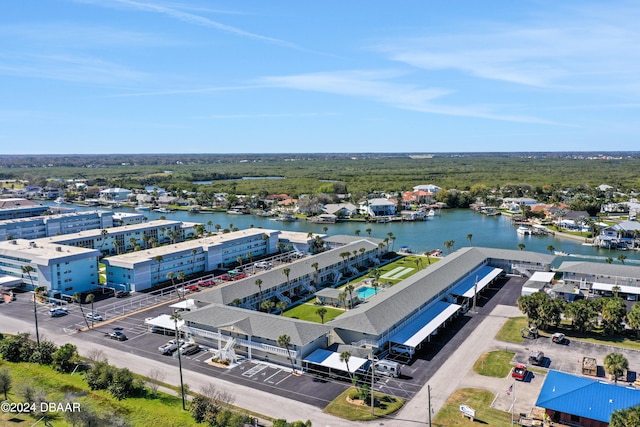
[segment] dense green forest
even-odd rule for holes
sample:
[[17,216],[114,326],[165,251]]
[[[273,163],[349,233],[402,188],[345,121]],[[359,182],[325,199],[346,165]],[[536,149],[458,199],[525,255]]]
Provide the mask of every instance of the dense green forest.
[[[606,156],[583,153],[494,153],[490,154],[448,154],[428,155],[390,154],[321,154],[241,155],[185,154],[77,156],[3,156],[0,162],[0,179],[21,179],[40,184],[53,180],[86,179],[95,185],[121,186],[127,188],[141,188],[147,185],[156,185],[172,190],[229,192],[236,194],[287,193],[292,195],[326,193],[343,193],[362,194],[378,191],[390,192],[411,189],[414,185],[430,183],[445,189],[469,190],[480,187],[491,189],[527,185],[534,189],[558,190],[563,188],[592,187],[605,184],[624,192],[640,190],[640,155],[632,153],[610,153]],[[195,185],[192,181],[213,181],[207,185]],[[262,178],[258,179],[242,179],[243,177]]]

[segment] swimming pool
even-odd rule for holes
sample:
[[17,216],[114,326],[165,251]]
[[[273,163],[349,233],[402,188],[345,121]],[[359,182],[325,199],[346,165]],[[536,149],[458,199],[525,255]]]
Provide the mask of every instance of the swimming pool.
[[376,291],[373,287],[364,286],[359,288],[355,291],[358,293],[358,297],[361,299],[366,299],[372,296],[376,293]]

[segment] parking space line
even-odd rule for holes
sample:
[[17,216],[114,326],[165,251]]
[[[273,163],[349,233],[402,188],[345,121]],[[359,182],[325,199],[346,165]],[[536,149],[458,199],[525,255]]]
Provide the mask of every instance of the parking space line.
[[277,371],[273,373],[273,374],[263,380],[266,382],[270,380],[270,379],[277,375],[281,372],[281,370],[277,370]]
[[287,379],[292,375],[290,374],[286,376],[281,380],[274,384],[277,385],[278,385]]

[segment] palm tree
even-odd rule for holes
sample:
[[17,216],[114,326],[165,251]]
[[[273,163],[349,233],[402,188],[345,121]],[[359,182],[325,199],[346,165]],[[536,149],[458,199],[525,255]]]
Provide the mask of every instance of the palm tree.
[[622,254],[618,256],[617,259],[619,261],[623,264],[625,264],[625,260],[627,259],[627,256]]
[[345,352],[340,353],[340,361],[344,363],[345,363],[346,368],[350,379],[353,381],[353,379],[348,363],[350,359],[351,355],[351,353],[347,351],[343,351]]
[[104,245],[106,242],[106,238],[108,234],[108,230],[106,229],[102,229],[101,232],[101,239],[100,252],[102,252],[102,249]]
[[286,348],[288,356],[288,358],[291,363],[292,369],[292,371],[295,375],[295,367],[293,363],[293,359],[291,358],[291,354],[289,348],[291,344],[291,338],[287,335],[280,335],[277,340],[277,344],[281,347],[282,347]]
[[311,264],[311,267],[314,268],[315,272],[315,278],[316,284],[318,281],[319,266],[318,262],[315,262]]
[[360,236],[361,230],[357,229],[355,230],[354,231],[355,236]]
[[194,274],[195,270],[195,259],[197,252],[196,248],[191,250],[192,260],[192,274]]
[[267,300],[262,301],[260,305],[260,308],[264,310],[269,314],[274,306],[274,303],[269,299],[265,299]]
[[614,260],[613,258],[609,257],[608,256],[605,260],[605,262],[608,262],[606,263],[611,264]]
[[350,308],[353,308],[353,292],[355,289],[353,285],[351,284],[350,284],[346,286],[345,289],[349,294],[350,300],[349,302]]
[[527,246],[525,244],[521,243],[520,244],[519,242],[518,247],[521,251]]
[[613,376],[614,381],[617,385],[617,380],[628,368],[628,360],[620,353],[610,353],[605,356],[604,361],[604,365],[606,372]]
[[324,324],[324,318],[327,312],[327,309],[323,307],[321,307],[317,309],[316,312],[321,319],[322,324]]
[[82,303],[82,298],[81,293],[77,292],[72,296],[72,301],[78,303],[79,306],[87,327],[89,330],[89,326],[88,321],[84,313]]
[[452,242],[453,241],[449,240],[444,242],[443,243],[447,250],[447,253],[450,254],[451,252]]
[[346,301],[347,297],[347,293],[343,291],[344,292],[339,293],[338,297],[339,303],[340,301],[343,305],[345,311],[347,310],[347,306]]
[[621,289],[620,286],[616,285],[614,285],[611,290],[614,298],[617,298],[619,293]]
[[377,293],[377,291],[380,286],[379,282],[378,281],[374,281],[371,286],[374,290],[374,295],[378,294]]
[[290,268],[285,268],[282,270],[282,274],[286,276],[287,280],[287,284],[289,284],[289,277],[291,270]]
[[372,230],[371,228],[367,228],[365,231],[368,235],[369,237],[371,234]]
[[173,289],[174,287],[175,289],[175,281],[174,283],[175,273],[173,272],[169,272],[167,275],[167,279],[169,279],[171,281]]
[[184,385],[183,380],[181,360],[180,345],[179,335],[178,330],[178,322],[182,318],[177,310],[171,315],[171,320],[175,321],[174,322],[175,330],[175,336],[176,344],[178,347],[177,352],[178,356],[180,377],[182,402],[183,410],[186,410],[185,399]]
[[184,283],[186,276],[184,272],[185,271],[179,271],[177,277],[180,282],[181,282],[182,286],[182,294],[181,298],[184,298],[185,294]]
[[262,291],[261,286],[263,282],[261,279],[256,279],[254,283],[255,283],[255,285],[259,287],[259,298],[261,301],[262,297]]
[[341,252],[339,255],[343,260],[343,274],[346,276],[347,271],[346,270],[347,265],[346,261],[347,259],[351,254],[350,252],[346,251],[345,252]]
[[221,228],[222,228],[220,224],[215,224],[214,227],[215,228],[217,233],[219,233]]
[[21,267],[22,274],[27,274],[31,283],[32,288],[34,288],[33,301],[34,318],[36,331],[36,337],[37,341],[38,351],[40,350],[40,343],[37,311],[36,290],[34,286],[33,279],[30,273],[36,271],[35,268],[30,265],[25,265]]
[[145,232],[144,231],[141,238],[144,244],[144,249],[148,249],[148,247],[149,235]]
[[325,234],[327,233],[329,228],[326,226],[325,225],[322,229],[324,234]]
[[163,256],[162,255],[158,255],[153,258],[153,259],[157,264],[157,283],[160,283],[160,270],[161,264],[163,260]]
[[287,303],[283,301],[279,301],[275,306],[276,306],[276,309],[280,310],[280,314],[283,315],[288,305]]
[[[94,313],[94,304],[95,296],[92,292],[91,294],[87,295],[84,302],[92,304],[91,305],[91,312]],[[93,328],[94,323],[94,319],[92,315],[91,324],[91,328]]]
[[211,230],[211,227],[213,224],[211,220],[210,219],[207,223],[207,230],[210,234]]
[[471,245],[472,247],[472,242],[473,234],[470,233],[466,235],[467,240],[469,240],[470,247]]
[[550,245],[546,247],[547,251],[549,251],[552,255],[555,251],[555,247],[552,245]]

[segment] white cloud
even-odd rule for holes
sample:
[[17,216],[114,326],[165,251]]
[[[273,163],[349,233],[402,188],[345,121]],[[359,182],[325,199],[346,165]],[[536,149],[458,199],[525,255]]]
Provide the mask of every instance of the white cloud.
[[457,31],[430,35],[426,37],[400,38],[378,43],[373,49],[387,54],[389,58],[424,70],[454,70],[473,77],[529,86],[582,91],[615,89],[623,92],[630,89],[638,94],[637,75],[640,70],[640,51],[637,46],[640,35],[638,23],[639,8],[610,8],[606,5],[585,7],[581,4],[579,9],[554,9],[552,14],[537,17],[521,24],[485,24]]
[[422,88],[416,85],[403,83],[397,83],[390,80],[401,76],[405,74],[394,70],[385,70],[381,71],[352,71],[313,73],[295,75],[262,77],[257,82],[268,86],[328,93],[355,97],[372,100],[398,108],[420,112],[446,115],[481,118],[495,120],[545,124],[559,124],[531,116],[504,114],[494,111],[489,106],[465,106],[461,107],[444,105],[432,102],[452,93],[450,90],[435,88]]

